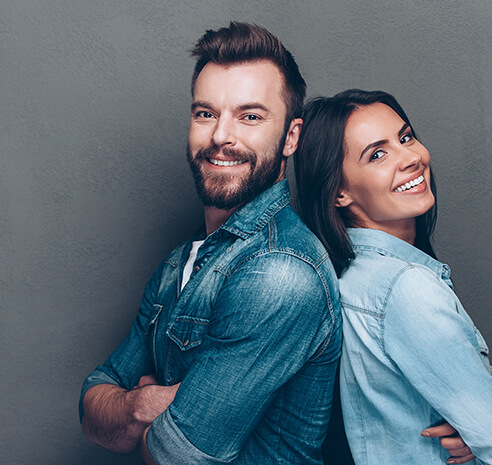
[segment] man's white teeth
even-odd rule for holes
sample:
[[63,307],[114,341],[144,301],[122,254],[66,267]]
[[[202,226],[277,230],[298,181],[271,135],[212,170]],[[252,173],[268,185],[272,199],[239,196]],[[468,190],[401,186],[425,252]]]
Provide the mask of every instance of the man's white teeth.
[[245,163],[245,161],[233,161],[214,159],[209,159],[209,162],[217,166],[234,166],[239,165],[243,163]]
[[414,180],[412,180],[399,187],[396,190],[395,188],[395,192],[402,192],[406,190],[410,189],[420,184],[424,181],[424,176],[422,175],[420,176]]

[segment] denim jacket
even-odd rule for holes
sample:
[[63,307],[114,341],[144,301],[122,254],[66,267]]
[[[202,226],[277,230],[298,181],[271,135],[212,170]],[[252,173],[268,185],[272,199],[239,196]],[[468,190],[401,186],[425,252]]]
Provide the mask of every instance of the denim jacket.
[[365,229],[350,229],[349,233],[357,256],[340,280],[344,338],[341,363],[340,383],[345,428],[355,463],[367,465],[414,465],[418,463],[429,465],[445,464],[449,454],[440,445],[439,439],[421,438],[421,430],[447,421],[455,427],[476,456],[485,464],[492,464],[492,380],[487,345],[453,291],[449,268],[406,242],[380,231]]
[[148,448],[157,464],[288,464],[321,464],[321,448],[330,414],[334,379],[341,348],[341,319],[336,276],[325,250],[292,209],[287,181],[281,181],[235,212],[226,223],[206,238],[199,250],[190,279],[181,292],[180,287],[183,269],[191,248],[191,240],[179,246],[163,261],[146,287],[139,312],[129,335],[113,354],[85,380],[81,397],[92,386],[103,383],[116,384],[126,389],[134,387],[142,375],[154,372],[163,386],[182,382],[173,402],[166,411],[155,419],[146,437]]

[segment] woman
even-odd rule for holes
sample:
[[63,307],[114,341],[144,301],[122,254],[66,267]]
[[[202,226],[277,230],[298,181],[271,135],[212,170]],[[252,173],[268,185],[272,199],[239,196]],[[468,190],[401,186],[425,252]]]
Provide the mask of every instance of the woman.
[[446,463],[448,457],[438,440],[423,437],[419,434],[427,427],[447,422],[456,429],[478,459],[492,465],[492,380],[487,346],[452,290],[449,267],[437,261],[430,241],[436,217],[435,192],[428,151],[417,139],[408,118],[394,97],[386,93],[350,90],[329,98],[317,98],[306,106],[302,136],[296,157],[295,169],[301,215],[327,248],[340,279],[344,340],[340,371],[340,386],[345,427],[355,464],[400,465],[421,463],[429,465]]

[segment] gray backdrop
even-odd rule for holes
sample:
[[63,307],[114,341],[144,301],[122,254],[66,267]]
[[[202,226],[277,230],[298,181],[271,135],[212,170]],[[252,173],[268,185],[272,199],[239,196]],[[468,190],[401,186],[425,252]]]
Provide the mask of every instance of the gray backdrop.
[[129,0],[0,0],[0,235],[0,287],[1,403],[0,442],[2,463],[29,464],[140,464],[137,454],[122,457],[88,444],[79,428],[77,406],[80,386],[86,374],[102,361],[125,335],[136,312],[145,283],[162,258],[202,222],[201,211],[184,155],[190,102],[189,83],[193,62],[186,53],[205,29],[227,25],[230,19],[257,22],[281,37],[295,55],[307,81],[309,95],[332,94],[350,87],[387,90],[397,96],[432,155],[439,191],[438,253],[452,268],[458,294],[490,344],[492,340],[490,265],[491,146],[492,6],[491,0],[392,0],[359,1],[312,0],[306,1],[274,0],[211,1]]

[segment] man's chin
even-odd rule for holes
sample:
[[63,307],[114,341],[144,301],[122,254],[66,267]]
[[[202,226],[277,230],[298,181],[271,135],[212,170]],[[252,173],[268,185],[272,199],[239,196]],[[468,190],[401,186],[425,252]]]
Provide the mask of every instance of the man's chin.
[[216,193],[212,195],[207,192],[198,192],[199,196],[205,206],[212,207],[222,210],[230,210],[235,209],[245,203],[245,198],[249,197],[242,192],[238,193]]
[[255,173],[253,165],[249,173],[245,173],[240,176],[222,173],[206,174],[200,169],[197,164],[192,164],[192,169],[198,194],[204,205],[222,210],[229,210],[236,209],[252,200],[258,195],[273,185],[282,173],[282,157],[277,157],[276,163],[274,159],[271,164],[264,166]]

